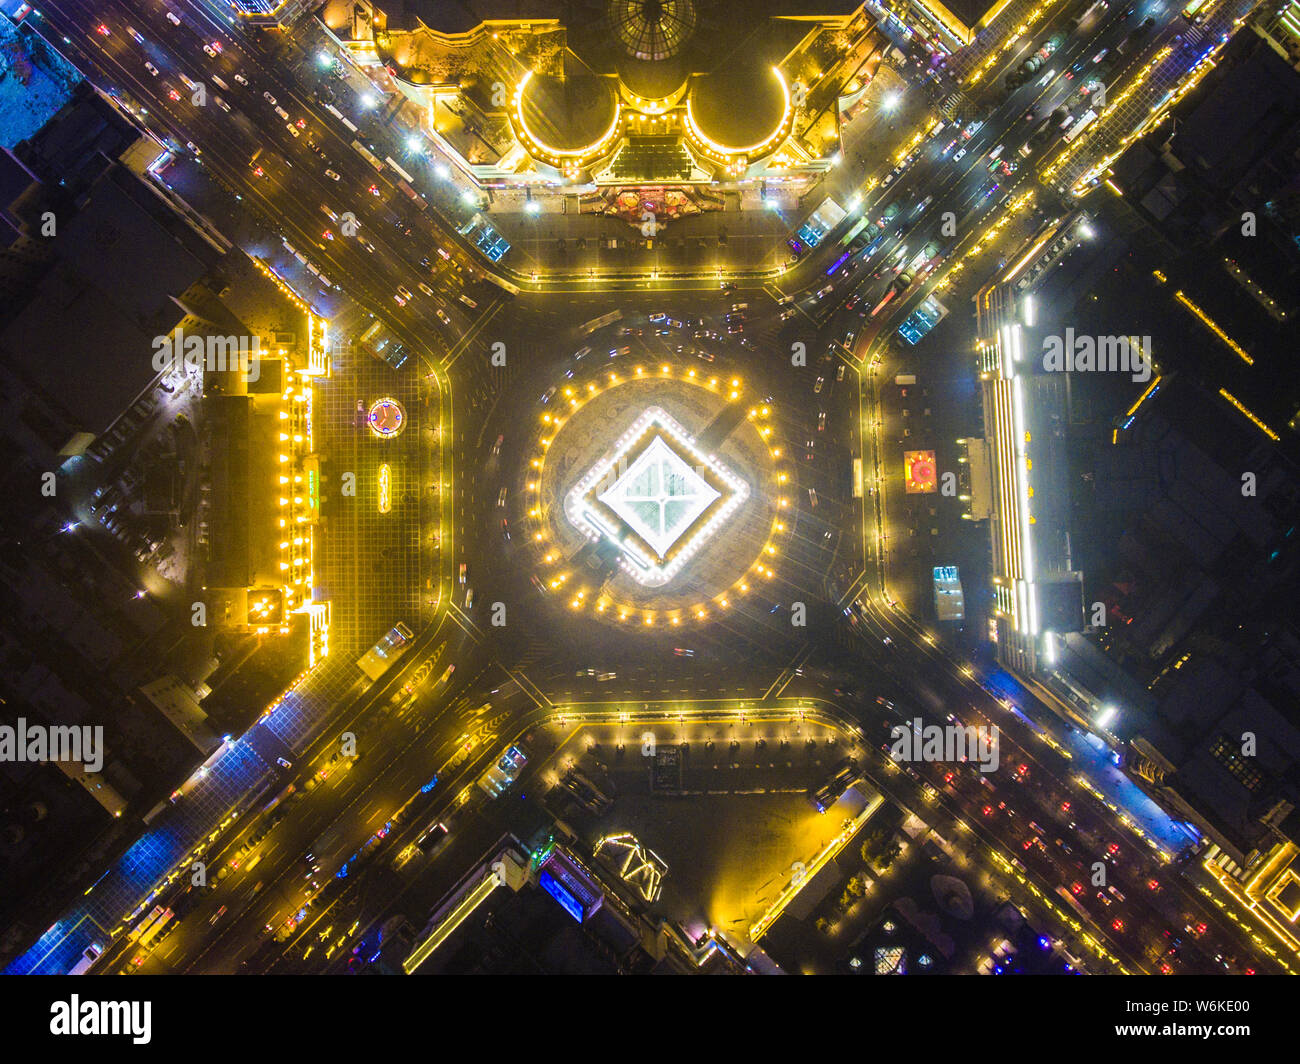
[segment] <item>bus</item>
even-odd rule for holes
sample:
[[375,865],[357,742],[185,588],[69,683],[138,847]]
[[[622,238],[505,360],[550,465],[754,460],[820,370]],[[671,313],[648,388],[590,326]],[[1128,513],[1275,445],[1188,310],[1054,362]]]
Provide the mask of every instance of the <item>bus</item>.
[[405,180],[401,180],[398,184],[403,193],[415,204],[418,209],[422,211],[427,209],[427,203],[421,195],[417,193],[409,183]]
[[174,913],[172,909],[158,905],[128,934],[128,941],[137,942],[142,946],[147,946],[173,917]]
[[1057,895],[1064,901],[1065,901],[1073,913],[1086,923],[1091,925],[1092,919],[1091,914],[1081,905],[1069,889],[1063,886],[1057,886],[1056,891]]
[[863,463],[861,458],[854,458],[852,461],[852,485],[854,498],[861,498],[863,495]]
[[1206,0],[1191,0],[1180,12],[1183,18],[1194,24],[1202,20],[1204,16],[1198,19],[1198,14],[1205,5]]
[[414,180],[413,176],[406,171],[390,157],[385,157],[385,161],[389,167],[401,177],[404,181],[411,182]]
[[845,235],[840,241],[840,246],[848,246],[862,231],[868,224],[868,219],[863,217],[849,229]]
[[615,310],[606,314],[588,321],[579,328],[579,335],[586,336],[603,327],[619,320],[622,318],[621,310]]
[[74,967],[66,974],[71,975],[81,975],[86,973],[98,958],[102,951],[98,943],[93,943],[83,951],[82,955]]
[[809,792],[809,799],[819,813],[823,813],[834,804],[856,779],[858,775],[858,762],[853,757],[846,757],[835,765],[830,779],[817,790]]
[[363,145],[359,141],[354,139],[350,145],[375,169],[382,172],[383,168],[383,163]]
[[358,667],[372,680],[378,680],[405,651],[414,637],[410,629],[403,622],[399,622],[357,661]]
[[1092,123],[1098,116],[1095,110],[1089,109],[1075,121],[1063,136],[1064,143],[1070,143]]

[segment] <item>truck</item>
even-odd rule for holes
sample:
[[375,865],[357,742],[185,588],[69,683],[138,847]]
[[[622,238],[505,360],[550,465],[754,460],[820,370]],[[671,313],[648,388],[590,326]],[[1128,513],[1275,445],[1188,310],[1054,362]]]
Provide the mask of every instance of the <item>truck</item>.
[[410,629],[403,622],[399,622],[358,659],[357,664],[361,671],[372,680],[377,680],[385,674],[396,659],[406,651],[414,637]]

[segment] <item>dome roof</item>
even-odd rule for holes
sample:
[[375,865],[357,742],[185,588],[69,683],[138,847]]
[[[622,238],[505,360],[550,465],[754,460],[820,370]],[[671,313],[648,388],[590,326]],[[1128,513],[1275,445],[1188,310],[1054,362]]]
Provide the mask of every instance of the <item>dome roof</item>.
[[532,75],[525,84],[520,98],[520,110],[527,133],[540,144],[560,152],[576,152],[599,141],[609,130],[618,113],[617,94],[609,79],[590,75],[582,75],[563,78],[546,75]]
[[689,94],[690,113],[693,123],[703,137],[730,150],[739,151],[761,144],[778,131],[785,116],[787,97],[783,81],[770,67],[744,64],[739,65],[732,62],[713,73],[695,78]]

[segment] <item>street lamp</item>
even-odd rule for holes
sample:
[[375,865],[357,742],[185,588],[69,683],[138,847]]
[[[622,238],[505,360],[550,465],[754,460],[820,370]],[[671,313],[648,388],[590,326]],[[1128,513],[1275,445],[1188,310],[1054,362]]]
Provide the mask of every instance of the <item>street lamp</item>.
[[885,110],[892,110],[896,108],[902,98],[898,92],[890,92],[883,97],[882,105]]

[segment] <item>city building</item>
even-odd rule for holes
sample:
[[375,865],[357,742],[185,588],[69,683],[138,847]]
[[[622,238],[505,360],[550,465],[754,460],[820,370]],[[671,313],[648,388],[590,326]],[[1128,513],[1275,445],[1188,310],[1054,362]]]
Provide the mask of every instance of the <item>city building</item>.
[[874,20],[856,0],[833,0],[817,5],[777,0],[752,11],[740,43],[725,11],[678,0],[652,4],[616,0],[590,5],[589,18],[560,21],[552,5],[537,3],[535,14],[485,0],[467,6],[418,8],[398,3],[362,4],[353,9],[327,8],[323,19],[350,55],[381,87],[405,97],[419,110],[421,126],[480,188],[529,188],[533,195],[571,196],[582,211],[614,214],[640,226],[648,216],[660,223],[723,207],[722,190],[785,186],[795,194],[816,182],[839,158],[840,101],[860,91],[869,57],[887,42],[873,31]]

